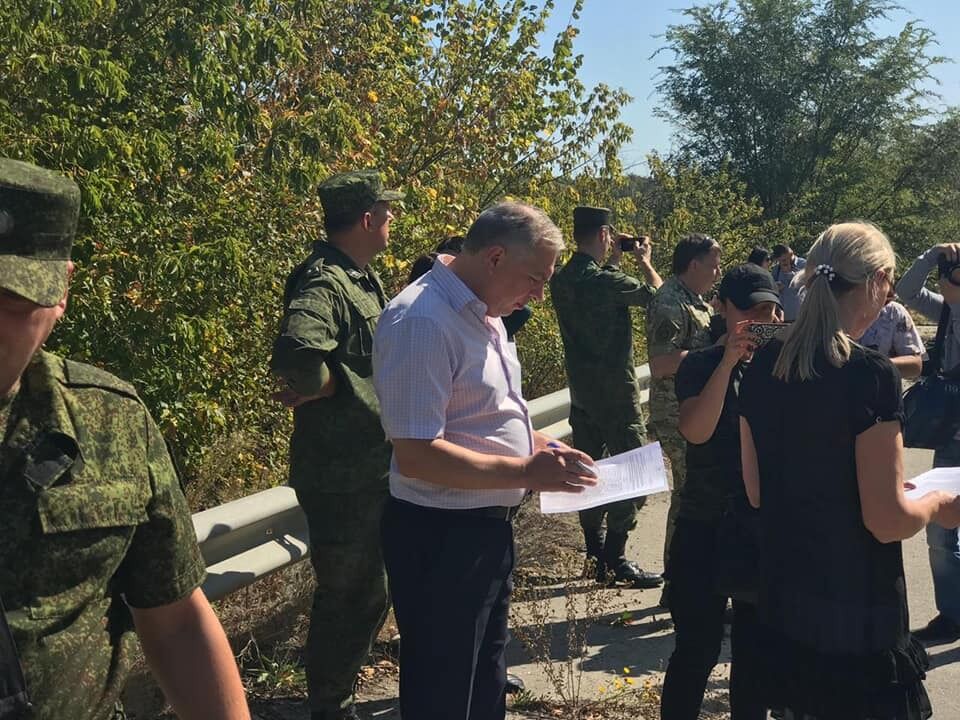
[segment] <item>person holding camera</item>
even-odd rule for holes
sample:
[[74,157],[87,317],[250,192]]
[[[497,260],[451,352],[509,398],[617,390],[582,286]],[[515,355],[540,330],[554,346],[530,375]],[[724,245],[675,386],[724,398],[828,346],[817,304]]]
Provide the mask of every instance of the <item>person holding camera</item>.
[[774,331],[781,300],[769,271],[750,263],[731,268],[724,276],[718,291],[719,313],[731,330],[712,347],[687,354],[676,374],[676,393],[679,404],[679,429],[686,441],[687,479],[682,488],[669,561],[665,574],[670,583],[669,606],[675,629],[675,648],[668,663],[661,699],[661,720],[697,720],[709,676],[718,660],[724,633],[724,615],[729,597],[734,602],[731,641],[730,705],[733,720],[764,720],[767,712],[755,686],[758,667],[756,604],[757,577],[756,512],[749,507],[743,485],[740,457],[738,396],[740,381],[754,350],[771,335],[759,335],[756,331]]
[[[568,262],[554,276],[549,284],[564,347],[565,363],[571,398],[570,420],[574,447],[595,458],[622,453],[646,444],[646,429],[641,409],[633,352],[633,331],[630,307],[647,305],[663,282],[651,263],[651,245],[649,237],[634,238],[614,231],[609,208],[577,207],[574,211],[574,238],[577,248]],[[621,501],[579,512],[588,558],[596,563],[598,581],[604,581],[610,571],[615,579],[639,588],[658,587],[662,582],[660,575],[644,571],[625,557],[627,537],[637,524],[636,515],[645,498]],[[619,269],[624,251],[632,254],[643,276],[643,281]]]
[[[960,244],[939,244],[929,249],[915,261],[896,286],[897,294],[907,306],[919,312],[933,322],[944,322],[945,330],[941,346],[930,351],[939,353],[941,367],[946,374],[960,367]],[[937,615],[923,628],[914,633],[926,645],[946,644],[960,639],[960,540],[957,529],[947,529],[933,522],[926,529],[929,558],[933,577]],[[935,450],[933,467],[952,467],[960,465],[960,432],[948,444]],[[938,293],[924,287],[928,275],[935,267],[938,271]]]

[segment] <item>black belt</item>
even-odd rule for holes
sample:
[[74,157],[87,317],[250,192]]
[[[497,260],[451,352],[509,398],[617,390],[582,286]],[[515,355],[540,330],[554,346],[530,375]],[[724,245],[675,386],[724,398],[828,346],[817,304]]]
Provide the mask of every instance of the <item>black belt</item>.
[[461,509],[455,508],[440,508],[420,505],[394,497],[391,499],[400,505],[424,511],[430,511],[460,515],[493,519],[510,522],[514,519],[520,509],[520,505],[512,506],[489,506],[485,507]]

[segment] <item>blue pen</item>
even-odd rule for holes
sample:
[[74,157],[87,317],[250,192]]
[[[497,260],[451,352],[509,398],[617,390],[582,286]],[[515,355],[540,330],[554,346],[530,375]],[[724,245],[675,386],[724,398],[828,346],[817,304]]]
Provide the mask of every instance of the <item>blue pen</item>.
[[[599,475],[594,467],[592,467],[577,459],[575,463],[578,469],[585,475],[595,478],[599,478]],[[562,446],[558,443],[552,441],[547,443],[547,446],[551,448],[560,449]]]

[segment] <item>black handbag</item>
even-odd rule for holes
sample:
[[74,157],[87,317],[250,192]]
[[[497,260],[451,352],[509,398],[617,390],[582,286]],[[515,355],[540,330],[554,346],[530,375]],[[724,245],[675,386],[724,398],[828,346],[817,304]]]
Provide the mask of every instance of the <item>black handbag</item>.
[[929,359],[924,365],[923,376],[903,394],[904,413],[903,436],[904,446],[912,448],[936,449],[949,443],[960,428],[960,381],[957,369],[945,374],[942,370],[943,347],[947,328],[950,320],[950,309],[944,302],[933,346],[929,353]]

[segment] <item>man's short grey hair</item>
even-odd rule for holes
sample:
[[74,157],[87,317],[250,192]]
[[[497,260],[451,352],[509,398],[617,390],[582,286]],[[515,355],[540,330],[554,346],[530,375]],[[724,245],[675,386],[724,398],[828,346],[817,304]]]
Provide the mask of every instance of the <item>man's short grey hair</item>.
[[535,248],[545,246],[557,251],[563,250],[564,245],[561,231],[542,209],[517,202],[500,202],[483,211],[469,229],[463,242],[463,251],[472,254],[491,246]]

